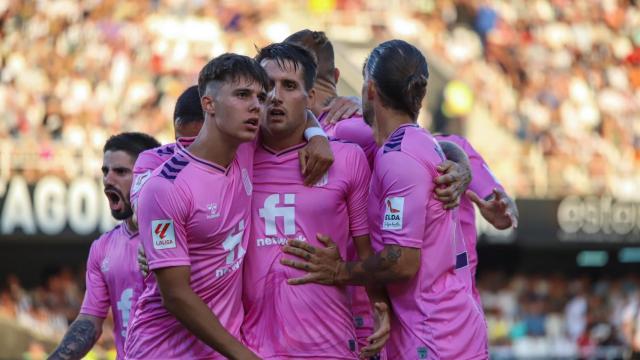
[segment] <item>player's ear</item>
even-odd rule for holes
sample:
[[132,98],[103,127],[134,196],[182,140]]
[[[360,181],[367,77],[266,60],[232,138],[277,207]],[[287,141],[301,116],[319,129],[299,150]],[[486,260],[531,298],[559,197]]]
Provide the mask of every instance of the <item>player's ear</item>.
[[201,105],[204,112],[209,114],[212,115],[215,113],[215,107],[213,99],[213,97],[209,95],[205,95],[201,97]]
[[340,76],[340,70],[337,68],[335,68],[334,71],[334,84],[337,84]]
[[316,98],[317,100],[315,88],[311,88],[307,93],[308,93],[308,103],[307,108],[314,108],[316,105]]
[[374,100],[376,93],[376,89],[375,84],[372,79],[368,79],[367,81],[366,88],[366,95],[368,100]]

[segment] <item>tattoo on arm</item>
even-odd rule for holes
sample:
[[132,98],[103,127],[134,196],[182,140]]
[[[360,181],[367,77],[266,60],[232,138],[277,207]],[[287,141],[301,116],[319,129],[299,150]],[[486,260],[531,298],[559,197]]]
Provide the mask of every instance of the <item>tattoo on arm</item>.
[[329,97],[324,101],[322,105],[325,106],[325,107],[330,105],[332,101],[337,97],[335,96],[331,96]]
[[345,266],[350,283],[359,284],[364,284],[371,279],[371,273],[377,282],[385,283],[395,281],[398,277],[394,268],[397,264],[402,254],[402,247],[395,245],[387,247],[381,251],[369,257],[363,261],[355,262],[347,262]]
[[49,360],[59,360],[80,359],[86,355],[93,346],[97,340],[97,330],[95,325],[92,321],[85,319],[78,319],[72,323],[61,343],[49,358]]
[[440,141],[439,143],[447,159],[456,163],[461,164],[468,164],[469,160],[465,152],[457,145],[453,143],[446,141]]

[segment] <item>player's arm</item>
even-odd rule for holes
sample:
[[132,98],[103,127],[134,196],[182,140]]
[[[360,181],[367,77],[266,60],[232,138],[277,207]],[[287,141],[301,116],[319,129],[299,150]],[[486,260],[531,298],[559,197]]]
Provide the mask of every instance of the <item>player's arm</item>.
[[305,137],[308,141],[307,145],[299,151],[299,157],[301,169],[304,179],[304,185],[310,186],[318,182],[329,169],[333,163],[334,157],[327,137],[312,112],[307,110],[307,124],[305,132]]
[[324,121],[329,124],[333,124],[351,117],[362,114],[361,98],[354,96],[337,96],[329,99],[322,111],[322,112],[326,114]]
[[473,178],[466,194],[478,207],[483,217],[497,229],[505,229],[511,227],[517,227],[519,214],[517,207],[513,199],[508,195],[483,158],[473,147],[467,140],[462,137],[456,137],[460,140],[460,145],[468,156],[471,169],[473,173]]
[[160,290],[164,307],[184,326],[202,341],[229,359],[257,359],[259,358],[243,345],[226,330],[204,302],[190,287],[190,266],[177,266],[157,269],[154,271]]
[[467,191],[467,195],[471,201],[475,203],[478,207],[482,216],[497,229],[503,230],[512,227],[517,228],[518,223],[519,213],[516,205],[512,198],[507,195],[501,188],[495,188],[491,194],[485,199],[480,198],[474,191],[470,190]]
[[[367,338],[368,345],[361,350],[360,358],[371,358],[380,352],[384,346],[390,335],[390,313],[391,305],[385,288],[382,284],[366,283],[365,288],[373,310],[374,318],[374,333]],[[360,260],[365,259],[375,255],[368,235],[354,237],[353,240]]]
[[437,199],[444,203],[444,208],[447,209],[455,208],[459,205],[461,197],[465,192],[472,180],[472,174],[469,159],[464,150],[454,143],[447,141],[438,141],[447,160],[440,164],[437,169],[442,175],[438,177],[434,180],[437,185],[444,185],[445,187],[436,187],[435,192]]
[[99,338],[102,332],[102,327],[104,319],[91,315],[79,314],[65,334],[60,344],[48,358],[50,360],[67,360],[82,359],[91,349]]
[[104,258],[104,242],[100,239],[92,243],[87,261],[87,268],[85,276],[86,289],[80,313],[68,329],[59,345],[48,359],[81,359],[89,352],[102,333],[102,327],[104,319],[108,313],[110,305],[110,300],[108,287],[101,270],[101,264]]
[[288,283],[292,285],[299,285],[309,283],[318,283],[328,285],[352,285],[385,284],[409,280],[416,274],[420,266],[421,249],[386,244],[382,250],[363,260],[346,262],[341,257],[334,242],[328,237],[319,235],[318,239],[326,246],[323,248],[315,247],[305,242],[291,239],[283,249],[284,252],[298,257],[305,261],[299,261],[285,258],[281,259],[281,264],[306,271],[308,274],[299,278],[289,279]]
[[[282,250],[306,261],[298,261],[290,259],[281,259],[282,264],[307,271],[304,277],[288,280],[290,284],[294,285],[312,282],[324,284],[351,285],[384,284],[409,280],[415,276],[420,267],[422,238],[425,230],[426,205],[433,188],[432,181],[433,176],[407,155],[399,152],[385,153],[386,159],[377,164],[376,172],[383,181],[383,198],[389,201],[401,198],[402,208],[396,209],[404,219],[399,227],[389,226],[385,228],[384,219],[378,219],[383,230],[382,234],[383,250],[361,261],[344,262],[332,240],[326,237],[317,237],[327,247],[317,248],[305,242],[291,240]],[[419,179],[429,179],[428,183],[419,182]],[[387,204],[380,204],[383,208]]]

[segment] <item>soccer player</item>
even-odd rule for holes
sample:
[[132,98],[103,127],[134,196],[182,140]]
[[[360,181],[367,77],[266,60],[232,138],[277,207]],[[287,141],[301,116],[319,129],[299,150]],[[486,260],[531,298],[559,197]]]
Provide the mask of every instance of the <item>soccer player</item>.
[[[267,72],[273,87],[268,95],[266,120],[262,123],[261,143],[256,150],[254,168],[254,186],[251,234],[244,265],[244,301],[246,313],[242,331],[246,344],[265,359],[357,359],[358,353],[348,294],[344,287],[333,287],[313,284],[303,287],[292,287],[287,284],[288,277],[300,276],[301,272],[281,265],[278,260],[284,256],[281,249],[289,237],[320,245],[315,235],[320,232],[332,236],[344,256],[348,244],[353,242],[361,256],[366,257],[372,253],[368,233],[366,203],[370,174],[369,166],[363,152],[357,145],[331,141],[331,147],[336,159],[328,174],[312,187],[305,186],[298,170],[298,149],[307,144],[304,137],[306,108],[311,107],[315,100],[313,86],[316,74],[316,65],[312,54],[301,46],[285,43],[278,43],[262,48],[256,58]],[[384,291],[380,288],[371,290],[375,300],[378,318],[388,330],[389,318]],[[388,334],[384,330],[373,336],[371,345],[361,350],[364,356],[372,356],[381,349]]]
[[[195,85],[188,88],[178,97],[174,111],[173,119],[175,140],[185,148],[191,144],[199,132],[204,121],[204,116],[200,102],[200,98],[198,92],[198,87]],[[167,160],[174,155],[177,146],[175,142],[142,152],[136,160],[133,172],[134,176],[133,185],[131,191],[131,203],[135,211],[137,203],[137,199],[140,190],[153,171]]]
[[434,198],[434,183],[424,180],[438,177],[437,167],[445,159],[438,142],[425,130],[419,128],[415,123],[426,90],[428,70],[424,56],[413,46],[401,40],[393,40],[381,44],[372,51],[364,66],[363,105],[365,119],[384,142],[376,155],[370,190],[368,208],[371,234],[377,253],[364,261],[346,262],[341,260],[334,243],[325,249],[315,247],[303,242],[293,241],[283,251],[303,258],[304,262],[282,258],[281,263],[309,272],[304,277],[290,280],[291,285],[312,282],[342,284],[386,283],[394,312],[390,339],[386,348],[389,359],[488,359],[486,326],[480,309],[455,271],[457,264],[456,243],[460,235],[456,228],[457,220],[455,211],[446,210]]
[[468,259],[472,293],[477,302],[481,304],[480,295],[475,285],[476,273],[478,261],[476,248],[477,238],[474,203],[478,206],[482,216],[497,229],[506,229],[510,227],[517,227],[518,219],[518,212],[515,202],[509,197],[500,183],[495,177],[482,157],[463,136],[455,135],[436,135],[435,138],[440,141],[453,142],[463,149],[468,156],[472,174],[472,179],[466,194],[460,199],[459,219],[464,237]]
[[103,322],[110,307],[114,318],[114,336],[119,360],[124,357],[123,349],[132,307],[142,290],[142,277],[136,267],[136,251],[139,243],[138,230],[132,220],[133,213],[129,200],[129,192],[132,182],[132,170],[136,159],[142,151],[159,146],[158,142],[150,136],[139,133],[123,133],[110,137],[103,147],[103,163],[102,167],[104,191],[109,201],[112,217],[123,222],[92,243],[87,263],[86,282],[86,290],[80,313],[68,330],[60,344],[49,359],[79,359],[85,356],[101,335]]
[[[353,116],[340,119],[336,123],[334,113],[339,115],[353,111],[343,99],[341,108],[328,110],[323,105],[336,102],[337,95],[337,84],[341,73],[335,66],[333,45],[323,32],[313,31],[306,29],[297,32],[289,36],[283,41],[303,46],[312,52],[316,57],[318,65],[318,75],[314,86],[315,100],[310,106],[328,135],[343,140],[358,144],[366,154],[370,167],[373,167],[373,160],[378,149],[372,128],[366,124],[360,112],[356,112]],[[448,161],[440,165],[438,169],[443,175],[436,178],[436,184],[444,184],[448,187],[436,189],[436,194],[440,200],[444,202],[446,208],[456,207],[471,178],[468,160],[462,150],[451,142],[441,140],[441,146],[447,158],[454,161]],[[351,294],[351,304],[360,348],[368,345],[367,338],[372,334],[374,323],[369,300],[362,286],[348,287]],[[347,246],[347,260],[358,260],[355,247]],[[459,252],[462,256],[465,250],[463,239],[459,238]],[[467,284],[471,284],[470,273],[459,275],[468,278]],[[358,105],[361,99],[357,99]],[[464,271],[469,269],[460,268]]]
[[371,128],[365,123],[360,113],[356,113],[352,116],[337,122],[325,107],[338,97],[337,86],[341,72],[335,66],[333,45],[326,36],[324,32],[313,31],[306,29],[297,32],[286,38],[284,42],[300,45],[306,48],[314,54],[317,60],[317,78],[314,86],[314,90],[316,99],[310,108],[318,118],[319,122],[328,135],[334,137],[352,142],[359,145],[365,153],[370,164],[372,163],[377,147]]
[[[138,200],[138,211],[143,247],[154,275],[146,278],[146,287],[138,303],[125,348],[127,359],[163,358],[252,359],[258,358],[237,339],[244,313],[241,302],[242,279],[240,269],[247,246],[251,195],[253,191],[252,179],[254,143],[258,130],[269,83],[265,72],[253,59],[235,54],[225,54],[210,61],[199,74],[198,87],[205,119],[199,134],[187,149],[178,145],[175,155],[154,171],[141,190]],[[304,164],[305,181],[315,181],[328,169],[327,157],[310,156]],[[325,139],[317,135],[309,144],[316,143],[315,148],[328,147]]]

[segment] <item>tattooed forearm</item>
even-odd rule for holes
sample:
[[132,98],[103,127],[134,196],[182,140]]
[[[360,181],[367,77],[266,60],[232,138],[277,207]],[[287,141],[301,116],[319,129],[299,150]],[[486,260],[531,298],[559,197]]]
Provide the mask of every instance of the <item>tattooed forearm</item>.
[[465,152],[459,146],[454,143],[446,141],[440,141],[439,143],[447,159],[456,163],[461,164],[468,164],[469,160]]
[[51,360],[63,360],[80,359],[84,357],[93,346],[97,340],[99,333],[95,323],[88,319],[77,319],[72,324],[59,345],[54,352],[48,359]]
[[402,255],[402,247],[393,245],[386,247],[381,251],[369,257],[363,261],[353,262],[347,262],[345,265],[346,278],[350,284],[358,284],[363,285],[368,282],[379,283],[395,282],[404,278],[401,270],[397,266]]

